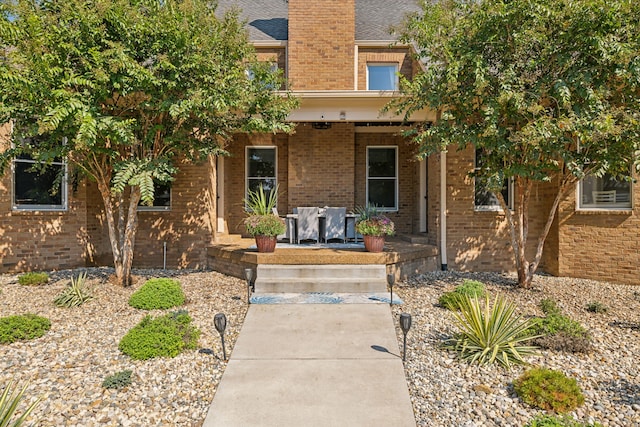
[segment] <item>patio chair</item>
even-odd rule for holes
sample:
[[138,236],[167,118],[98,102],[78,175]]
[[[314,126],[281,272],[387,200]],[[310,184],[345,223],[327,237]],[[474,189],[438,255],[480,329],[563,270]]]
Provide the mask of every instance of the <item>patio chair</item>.
[[329,239],[341,239],[343,243],[346,241],[345,231],[346,211],[346,207],[327,207],[325,211],[325,224],[323,236],[325,243],[327,243]]
[[597,204],[598,203],[612,203],[616,202],[616,190],[611,190],[609,191],[592,191],[592,194],[593,202]]
[[297,221],[297,242],[299,243],[303,240],[315,240],[317,244],[319,241],[319,207],[297,207],[298,214]]
[[290,243],[294,243],[295,241],[294,235],[295,229],[294,231],[295,224],[294,220],[285,216],[279,216],[277,208],[274,207],[272,210],[273,214],[282,218],[285,222],[286,230],[283,234],[277,236],[277,241],[286,240]]

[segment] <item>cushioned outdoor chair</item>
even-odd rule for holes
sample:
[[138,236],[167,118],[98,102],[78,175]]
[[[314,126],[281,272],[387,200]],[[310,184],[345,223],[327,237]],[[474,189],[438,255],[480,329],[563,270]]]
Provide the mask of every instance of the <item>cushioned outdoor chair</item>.
[[295,243],[295,239],[294,235],[295,231],[294,229],[295,227],[293,219],[285,216],[280,216],[276,207],[272,209],[273,214],[280,217],[285,221],[286,229],[284,234],[278,235],[277,238],[278,241],[286,240],[290,243]]
[[298,243],[304,240],[315,240],[317,244],[319,241],[319,207],[297,207],[297,239]]
[[326,244],[329,239],[340,239],[344,243],[346,239],[345,233],[346,207],[327,207],[325,210],[325,224],[323,238]]

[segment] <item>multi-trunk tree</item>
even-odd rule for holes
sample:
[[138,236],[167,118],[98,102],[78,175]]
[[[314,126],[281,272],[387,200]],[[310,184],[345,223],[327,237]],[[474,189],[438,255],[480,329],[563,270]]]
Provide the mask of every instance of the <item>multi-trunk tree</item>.
[[177,171],[175,159],[186,158],[194,161],[225,154],[225,146],[234,132],[288,132],[292,127],[284,120],[297,101],[288,95],[275,92],[282,86],[282,74],[259,62],[246,36],[246,29],[235,11],[217,17],[214,2],[203,0],[17,0],[0,2],[0,122],[12,121],[11,148],[2,153],[3,166],[18,154],[27,154],[45,165],[53,159],[63,157],[76,172],[96,182],[103,200],[117,277],[122,286],[130,283],[139,202],[151,204],[157,185],[169,183]]
[[[462,149],[471,145],[480,152],[482,167],[473,172],[476,182],[491,191],[500,202],[509,226],[519,285],[529,287],[541,259],[545,240],[552,225],[559,203],[575,186],[578,181],[589,175],[601,177],[607,174],[619,180],[630,180],[639,155],[640,142],[640,8],[635,0],[536,0],[518,1],[496,0],[443,0],[436,2],[424,0],[421,11],[406,21],[403,40],[415,46],[418,60],[424,64],[424,70],[410,82],[402,82],[406,97],[393,107],[409,115],[416,110],[427,108],[437,111],[439,119],[430,126],[419,126],[411,133],[423,156],[445,150],[451,145]],[[557,192],[542,232],[538,237],[532,259],[526,258],[531,190],[539,183],[557,184]],[[505,180],[512,180],[515,188],[513,211],[508,208],[501,193]]]

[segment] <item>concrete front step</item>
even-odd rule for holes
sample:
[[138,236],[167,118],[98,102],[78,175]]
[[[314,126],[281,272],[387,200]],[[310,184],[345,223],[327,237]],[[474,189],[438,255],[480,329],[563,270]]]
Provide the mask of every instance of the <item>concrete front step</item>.
[[323,292],[355,293],[360,292],[387,292],[386,265],[278,265],[261,264],[256,267],[255,293],[267,293],[290,292],[294,293]]

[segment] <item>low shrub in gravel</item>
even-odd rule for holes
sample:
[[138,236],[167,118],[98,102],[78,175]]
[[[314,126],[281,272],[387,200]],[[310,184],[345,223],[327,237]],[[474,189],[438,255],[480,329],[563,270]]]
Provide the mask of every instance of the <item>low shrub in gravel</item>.
[[28,340],[38,338],[44,335],[51,328],[51,322],[47,318],[28,313],[23,315],[16,315],[0,318],[0,344],[9,344],[21,340]]
[[565,412],[572,411],[584,403],[584,397],[575,379],[567,377],[563,372],[542,368],[535,368],[527,371],[514,382],[514,390],[522,401],[532,406],[546,410],[552,410],[556,412]]
[[549,303],[550,300],[542,300],[540,304],[541,308],[546,315],[544,318],[537,319],[531,331],[532,334],[540,336],[534,340],[534,344],[543,348],[553,349],[557,351],[578,352],[588,352],[591,348],[591,335],[580,323],[562,314],[555,304],[555,302]]
[[179,281],[174,279],[162,278],[153,278],[144,283],[142,287],[132,294],[129,300],[129,304],[133,307],[146,310],[161,309],[167,309],[184,304],[185,296],[183,292]]
[[67,307],[67,308],[79,306],[85,302],[93,299],[93,290],[86,286],[86,273],[80,273],[77,279],[72,278],[69,284],[54,300],[54,304],[61,307]]
[[496,296],[492,306],[489,302],[487,295],[483,307],[478,299],[465,294],[459,301],[460,312],[453,312],[457,325],[462,331],[444,343],[445,348],[457,352],[460,358],[471,363],[476,362],[480,364],[497,362],[506,367],[516,363],[525,363],[522,357],[534,353],[535,347],[526,344],[533,338],[526,333],[531,327],[532,319],[522,319],[521,316],[515,314],[515,305],[509,302],[502,296]]
[[24,397],[28,384],[25,384],[21,389],[15,388],[13,380],[11,380],[4,388],[3,392],[0,395],[0,426],[6,426],[19,427],[23,425],[26,419],[40,402],[40,398],[37,399],[25,408],[21,415],[17,415],[17,411]]
[[127,386],[131,384],[132,380],[131,381],[132,370],[124,370],[111,375],[107,376],[102,383],[102,387],[109,389],[120,389]]
[[197,328],[191,325],[192,320],[186,311],[182,310],[154,318],[150,316],[145,316],[140,323],[131,329],[120,341],[119,348],[123,353],[136,360],[144,360],[156,357],[175,357],[184,350],[196,348],[200,332]]
[[462,296],[468,296],[474,298],[484,297],[486,293],[486,289],[484,283],[477,281],[467,279],[460,285],[455,288],[454,291],[446,292],[440,296],[438,303],[441,306],[450,310],[458,310],[460,306],[459,302]]
[[602,425],[596,422],[595,424],[588,423],[584,423],[576,420],[568,415],[561,416],[557,415],[539,415],[524,426],[526,427],[601,427]]
[[18,277],[18,281],[20,285],[31,286],[35,286],[44,284],[48,283],[49,279],[49,274],[42,272],[28,272]]
[[593,313],[605,313],[608,311],[608,307],[607,307],[603,304],[599,302],[596,301],[594,302],[587,303],[586,310]]

